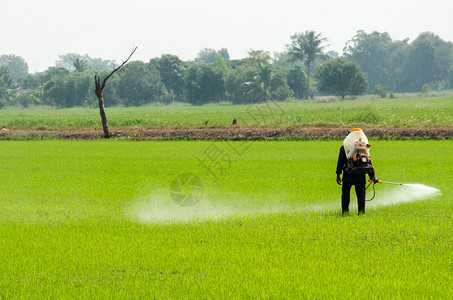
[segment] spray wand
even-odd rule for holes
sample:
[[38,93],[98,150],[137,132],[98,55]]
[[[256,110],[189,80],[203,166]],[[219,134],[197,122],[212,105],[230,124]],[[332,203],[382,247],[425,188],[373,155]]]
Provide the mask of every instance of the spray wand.
[[386,181],[384,181],[379,180],[376,182],[381,183],[389,184],[398,185],[408,185],[403,183],[398,183]]
[[[410,184],[399,183],[386,181],[376,180],[378,181],[374,181],[375,183],[383,183],[387,184],[400,185],[408,185]],[[373,181],[373,180],[369,180],[369,182],[373,182]]]

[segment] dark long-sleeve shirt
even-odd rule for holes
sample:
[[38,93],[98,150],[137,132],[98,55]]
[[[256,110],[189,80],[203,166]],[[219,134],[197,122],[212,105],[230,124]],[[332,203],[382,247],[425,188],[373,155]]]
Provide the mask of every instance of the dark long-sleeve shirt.
[[[343,181],[346,182],[352,183],[365,184],[366,182],[366,178],[365,174],[352,174],[344,173],[343,172],[345,167],[348,160],[345,151],[344,146],[341,146],[339,153],[338,161],[337,164],[336,173],[337,175],[341,175],[343,173]],[[374,172],[369,174],[370,179],[374,178]]]

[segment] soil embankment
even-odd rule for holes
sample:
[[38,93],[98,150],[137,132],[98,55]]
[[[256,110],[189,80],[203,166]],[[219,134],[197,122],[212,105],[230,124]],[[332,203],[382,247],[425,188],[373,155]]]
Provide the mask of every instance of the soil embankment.
[[[284,139],[303,140],[326,139],[341,139],[345,137],[349,128],[316,128],[312,127],[302,128],[294,127],[292,128],[192,128],[181,129],[163,128],[111,130],[112,138],[121,139],[148,140],[277,140]],[[79,140],[102,139],[102,130],[97,131],[93,130],[76,130],[72,131],[66,130],[50,131],[28,130],[14,130],[2,129],[0,132],[0,139],[5,140],[14,139],[12,140],[57,139]],[[369,138],[388,139],[432,139],[436,140],[453,138],[453,128],[374,128],[368,129],[364,128],[364,131]]]

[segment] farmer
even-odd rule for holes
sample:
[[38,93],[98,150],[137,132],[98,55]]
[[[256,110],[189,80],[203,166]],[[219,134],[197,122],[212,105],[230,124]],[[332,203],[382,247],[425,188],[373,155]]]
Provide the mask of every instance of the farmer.
[[[370,179],[375,182],[379,181],[375,177],[374,170],[369,159],[362,171],[357,168],[356,171],[351,173],[350,167],[348,164],[348,159],[346,155],[345,147],[344,145],[340,148],[336,171],[337,177],[336,181],[338,185],[342,185],[342,214],[349,213],[350,193],[351,188],[354,184],[358,203],[358,214],[365,214],[365,200],[366,194],[365,190],[366,180],[366,174],[368,174]],[[368,148],[367,140],[361,129],[353,129],[348,134],[348,138],[352,132],[360,133],[365,137],[366,145]],[[340,177],[343,172],[343,178]]]

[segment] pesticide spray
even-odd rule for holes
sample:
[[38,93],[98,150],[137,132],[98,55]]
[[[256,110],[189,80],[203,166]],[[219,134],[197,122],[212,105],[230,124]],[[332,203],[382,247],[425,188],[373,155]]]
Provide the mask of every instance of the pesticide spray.
[[186,207],[178,205],[166,196],[164,191],[156,192],[128,204],[125,210],[125,214],[134,221],[141,223],[182,223],[193,222],[216,221],[237,218],[267,215],[282,213],[292,213],[304,211],[318,211],[325,208],[324,204],[307,206],[308,205],[296,205],[292,203],[288,203],[277,196],[269,195],[270,198],[260,199],[250,195],[239,195],[227,197],[221,197],[217,196],[212,198],[207,196],[201,201],[195,205]]
[[[137,222],[150,224],[162,223],[166,224],[225,220],[235,218],[248,217],[286,213],[288,214],[301,213],[319,213],[332,212],[338,209],[337,199],[327,202],[303,203],[287,203],[276,195],[272,195],[267,199],[263,199],[264,204],[260,201],[249,201],[246,194],[243,198],[236,201],[231,201],[231,199],[216,199],[211,201],[207,199],[191,207],[184,207],[176,205],[172,200],[165,196],[165,191],[154,193],[141,199],[137,199],[129,204],[125,209],[125,214],[131,219]],[[382,207],[426,200],[441,195],[441,190],[421,184],[395,183],[389,183],[389,189],[379,191],[378,195],[374,201],[368,202],[367,207]]]
[[439,189],[421,184],[415,183],[399,183],[395,182],[383,181],[379,180],[378,183],[388,184],[390,185],[399,186],[383,192],[379,197],[377,201],[373,201],[368,205],[372,207],[394,205],[424,200],[435,197],[441,195],[441,191]]

